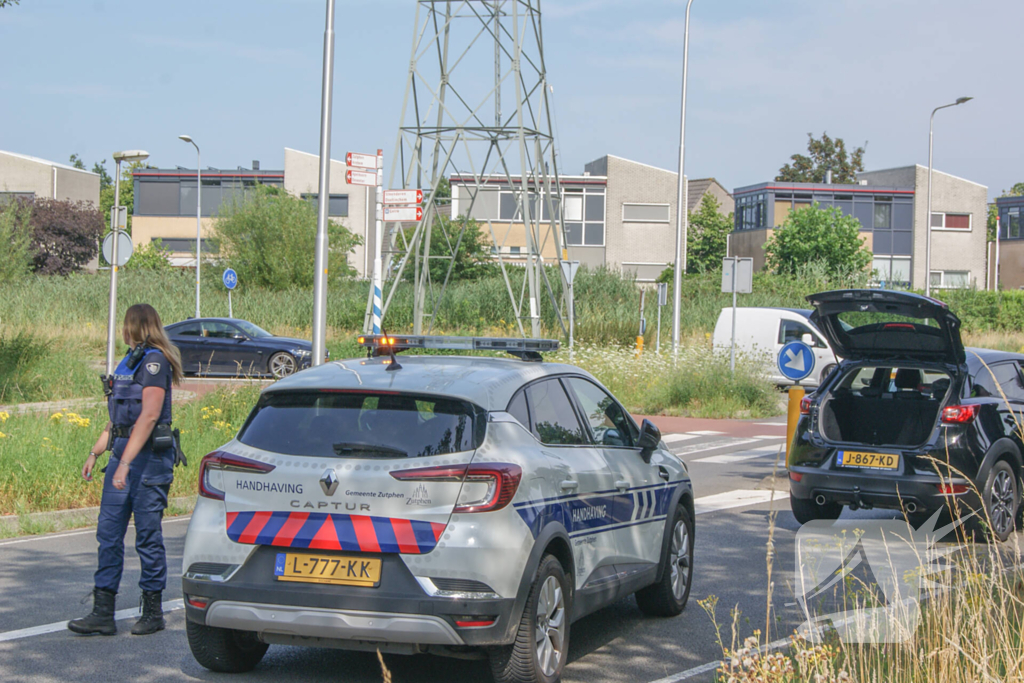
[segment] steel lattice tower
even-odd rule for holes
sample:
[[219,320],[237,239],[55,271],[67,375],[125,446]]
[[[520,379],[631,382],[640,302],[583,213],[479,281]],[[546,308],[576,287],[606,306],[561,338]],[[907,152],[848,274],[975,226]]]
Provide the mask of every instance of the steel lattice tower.
[[[385,315],[407,267],[415,270],[414,334],[430,332],[462,243],[467,221],[453,215],[450,222],[437,219],[451,199],[437,197],[446,177],[459,176],[459,215],[470,216],[487,179],[504,181],[513,192],[517,210],[516,223],[526,231],[526,274],[521,288],[513,287],[501,251],[513,227],[493,225],[491,220],[477,221],[499,249],[497,256],[521,334],[526,335],[522,319],[529,319],[532,337],[540,336],[541,299],[548,299],[564,332],[560,305],[545,268],[543,253],[547,247],[549,266],[563,259],[564,229],[543,51],[540,0],[418,0],[408,78],[388,188],[422,188],[425,196],[424,217],[415,227],[386,223],[383,244],[389,283],[383,309]],[[433,282],[428,263],[439,258],[446,262],[444,281]]]

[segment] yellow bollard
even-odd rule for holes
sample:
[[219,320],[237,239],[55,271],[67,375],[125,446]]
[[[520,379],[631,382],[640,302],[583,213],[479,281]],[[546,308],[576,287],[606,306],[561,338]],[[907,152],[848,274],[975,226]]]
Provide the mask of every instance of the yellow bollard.
[[786,465],[789,466],[789,458],[792,442],[800,416],[800,404],[805,395],[805,391],[803,387],[799,385],[795,385],[789,388],[788,394],[789,398],[787,416],[786,457]]
[[636,336],[636,357],[640,358],[643,352],[644,340],[643,336]]

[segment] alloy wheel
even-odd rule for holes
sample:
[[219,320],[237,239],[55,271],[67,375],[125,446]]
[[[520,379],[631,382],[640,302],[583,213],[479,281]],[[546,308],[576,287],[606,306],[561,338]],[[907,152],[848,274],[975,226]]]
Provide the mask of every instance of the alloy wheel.
[[1007,533],[1014,522],[1014,506],[1016,494],[1011,473],[1002,470],[996,472],[990,492],[990,508],[989,513],[994,531],[1001,535]]
[[564,654],[566,627],[565,601],[562,588],[558,580],[553,576],[548,576],[540,588],[536,613],[536,655],[538,663],[545,676],[552,677],[557,670]]
[[296,369],[296,363],[294,358],[290,354],[281,353],[274,356],[271,360],[270,367],[272,375],[276,378],[282,378],[290,375],[294,373]]
[[681,520],[677,520],[673,531],[669,557],[672,590],[674,597],[678,600],[682,600],[689,584],[690,576],[690,542],[688,526]]

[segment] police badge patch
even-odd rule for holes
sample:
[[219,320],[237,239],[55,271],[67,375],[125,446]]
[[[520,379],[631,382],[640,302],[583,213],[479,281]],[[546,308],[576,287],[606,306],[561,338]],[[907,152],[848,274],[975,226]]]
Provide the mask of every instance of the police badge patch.
[[146,370],[152,375],[156,375],[160,370],[160,363],[156,362],[146,364]]

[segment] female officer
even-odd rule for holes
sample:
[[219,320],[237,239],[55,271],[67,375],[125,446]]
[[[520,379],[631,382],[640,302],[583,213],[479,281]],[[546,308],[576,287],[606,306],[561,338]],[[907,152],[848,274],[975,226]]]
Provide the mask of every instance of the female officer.
[[97,570],[94,577],[93,610],[88,616],[70,621],[67,628],[76,633],[112,635],[116,633],[114,604],[123,570],[124,538],[130,517],[135,515],[136,547],[141,563],[142,615],[130,631],[138,636],[163,630],[162,593],[166,583],[166,559],[160,523],[173,477],[174,450],[170,434],[171,412],[171,383],[180,383],[182,375],[180,354],[167,337],[157,311],[149,304],[136,304],[129,308],[124,318],[123,337],[130,350],[115,370],[108,405],[110,421],[88,456],[82,470],[83,477],[90,481],[98,455],[110,446],[112,451],[105,473],[97,533],[99,545]]

